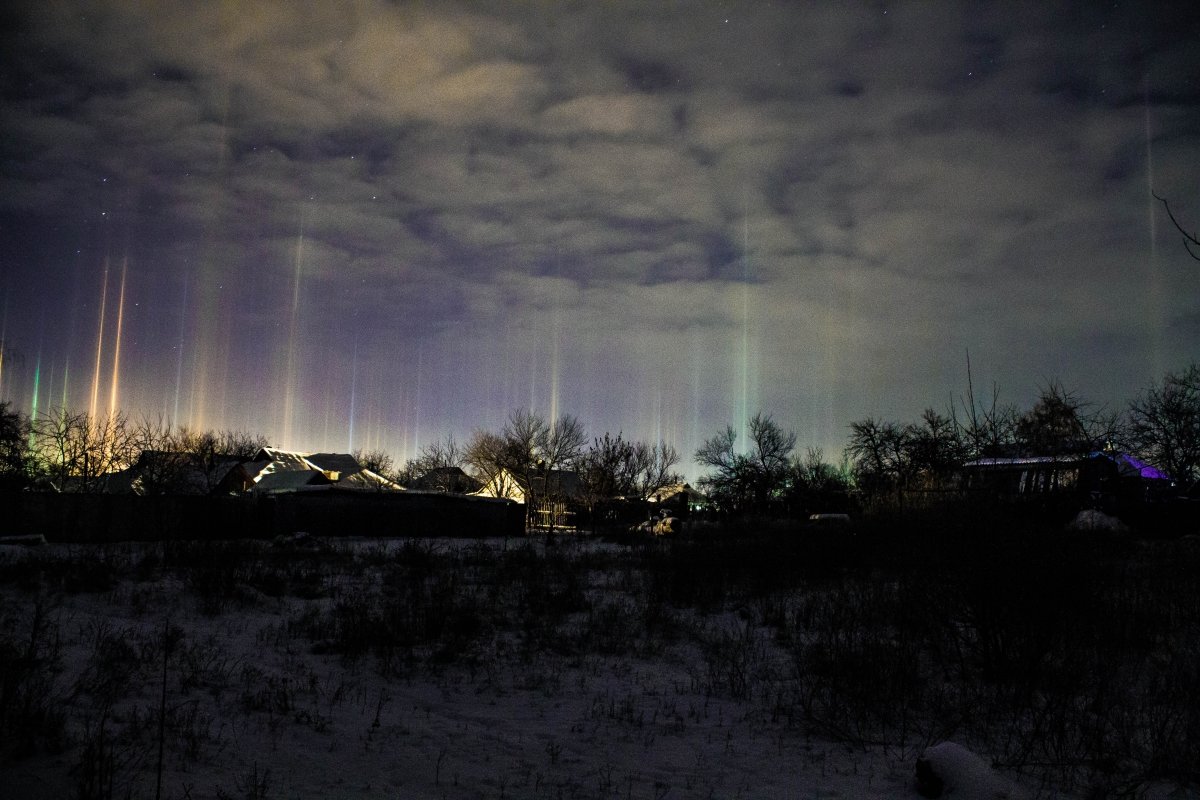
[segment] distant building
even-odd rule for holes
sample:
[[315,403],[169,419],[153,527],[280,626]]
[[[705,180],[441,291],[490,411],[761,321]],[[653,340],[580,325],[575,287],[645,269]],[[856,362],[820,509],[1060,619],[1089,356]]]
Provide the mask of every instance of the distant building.
[[677,483],[658,489],[647,498],[648,502],[659,508],[667,510],[674,516],[683,518],[689,516],[691,512],[701,510],[708,501],[708,497],[686,483]]
[[455,494],[471,494],[479,492],[483,487],[482,483],[469,475],[457,466],[437,468],[429,471],[410,483],[409,488],[414,490],[440,492]]
[[[547,470],[535,472],[529,480],[506,469],[501,469],[476,492],[474,496],[510,499],[527,506],[527,517],[531,528],[572,529],[576,527],[575,518],[582,505],[581,498],[581,481],[578,472],[567,470]],[[531,496],[535,500],[531,507],[529,501]]]
[[964,488],[971,492],[990,492],[1000,497],[1023,498],[1068,498],[1116,510],[1165,499],[1172,491],[1173,483],[1168,474],[1128,454],[1108,451],[1093,451],[1069,455],[977,459],[964,464],[962,470]]

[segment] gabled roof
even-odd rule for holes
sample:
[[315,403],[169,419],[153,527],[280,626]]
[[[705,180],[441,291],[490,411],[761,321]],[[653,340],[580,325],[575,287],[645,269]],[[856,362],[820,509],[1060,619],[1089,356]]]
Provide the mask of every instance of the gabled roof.
[[964,463],[963,468],[987,470],[991,469],[1000,470],[1036,467],[1065,466],[1077,465],[1083,463],[1087,457],[1081,453],[1072,455],[1040,456],[1000,457],[989,457],[972,460]]
[[1127,453],[1100,451],[1068,455],[1046,456],[1001,457],[976,459],[963,464],[963,469],[985,471],[995,471],[1058,467],[1077,467],[1096,460],[1105,460],[1115,465],[1119,476],[1140,478],[1147,480],[1170,480],[1169,475]]
[[228,475],[243,461],[239,457],[227,454],[213,454],[206,457],[193,452],[147,450],[142,452],[133,468],[136,472],[131,488],[134,493],[207,494],[223,483]]
[[303,456],[306,461],[320,470],[339,473],[343,477],[355,474],[364,469],[353,455],[337,453],[317,453]]
[[379,491],[405,491],[404,487],[370,470],[363,468],[350,475],[341,474],[336,484],[339,488]]
[[1169,476],[1160,470],[1126,453],[1109,453],[1098,451],[1091,454],[1092,458],[1102,457],[1113,461],[1117,467],[1119,475],[1123,477],[1136,477],[1148,480],[1170,480]]
[[322,472],[315,470],[286,470],[263,474],[254,484],[250,491],[265,493],[293,491],[310,486],[327,485],[331,482]]
[[410,483],[412,489],[427,491],[444,491],[466,493],[478,491],[482,487],[482,483],[469,475],[461,467],[453,466],[437,468],[430,470]]
[[663,502],[684,494],[688,503],[702,503],[708,500],[707,496],[692,487],[687,483],[676,483],[659,489],[651,494],[647,499],[651,502]]
[[568,496],[573,496],[579,494],[581,482],[579,473],[572,470],[546,470],[548,471],[535,473],[532,478],[532,482],[537,489],[545,491],[551,491]]
[[[503,467],[498,473],[481,488],[472,494],[487,497],[505,497],[523,503],[530,489],[525,478]],[[574,497],[579,494],[581,481],[579,473],[571,470],[550,470],[532,474],[533,489],[539,492],[549,492],[566,497]]]
[[[362,467],[354,456],[349,454],[329,453],[310,454],[267,447],[262,449],[256,456],[254,461],[243,465],[243,471],[252,491],[278,491],[293,490],[303,487],[333,483],[341,488],[379,491],[384,490],[396,491],[404,489],[400,485]],[[264,480],[271,476],[283,474],[308,477],[273,478],[266,488],[262,488]],[[320,480],[312,479],[312,475],[320,476]]]

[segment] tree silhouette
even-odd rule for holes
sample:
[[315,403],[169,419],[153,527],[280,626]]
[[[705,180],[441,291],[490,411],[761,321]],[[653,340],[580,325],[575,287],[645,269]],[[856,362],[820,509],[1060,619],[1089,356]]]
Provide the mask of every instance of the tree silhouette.
[[1130,440],[1139,455],[1163,469],[1174,479],[1186,484],[1200,478],[1200,364],[1193,363],[1182,372],[1167,374],[1160,385],[1150,387],[1131,403],[1128,411]]
[[1200,248],[1200,237],[1195,233],[1189,233],[1177,219],[1172,212],[1167,199],[1154,194],[1153,196],[1163,204],[1170,220],[1183,237],[1183,242],[1186,249],[1190,256],[1195,260],[1200,261],[1200,251],[1192,247]]
[[735,448],[737,435],[731,427],[704,442],[695,455],[696,462],[713,470],[699,481],[701,487],[719,507],[728,513],[746,513],[752,510],[765,511],[768,503],[779,495],[787,484],[791,467],[791,454],[795,446],[796,434],[791,431],[785,431],[767,415],[760,412],[749,421],[747,453],[737,453]]
[[565,414],[552,421],[531,410],[518,408],[510,414],[500,435],[478,430],[469,442],[464,460],[473,470],[477,479],[491,487],[496,496],[516,497],[519,491],[524,494],[528,521],[534,522],[539,508],[565,499],[559,472],[572,469],[577,465],[587,441],[582,423],[575,417]]
[[19,490],[27,485],[32,467],[29,448],[30,421],[18,411],[11,409],[11,404],[7,401],[0,401],[0,489],[9,490]]
[[1117,415],[1098,409],[1063,387],[1061,383],[1054,381],[1041,390],[1040,395],[1034,406],[1016,421],[1016,434],[1019,445],[1027,455],[1055,455],[1076,454],[1104,447],[1120,436]]

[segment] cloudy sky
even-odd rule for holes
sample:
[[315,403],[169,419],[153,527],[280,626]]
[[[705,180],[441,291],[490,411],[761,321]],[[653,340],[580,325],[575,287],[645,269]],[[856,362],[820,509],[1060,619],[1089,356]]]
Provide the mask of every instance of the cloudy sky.
[[0,296],[5,354],[0,393],[27,411],[55,405],[166,416],[191,426],[258,430],[282,446],[316,450],[385,447],[401,460],[432,439],[498,427],[514,407],[578,415],[590,432],[665,439],[689,456],[702,439],[760,409],[798,432],[800,444],[840,453],[849,422],[870,415],[905,421],[966,391],[968,351],[977,387],[998,384],[1002,399],[1025,405],[1051,379],[1097,402],[1118,405],[1155,378],[1200,357],[1200,264],[1190,259],[1150,189],[1169,198],[1177,215],[1200,228],[1200,16],[1185,3],[717,2],[152,2],[9,2],[0,16]]

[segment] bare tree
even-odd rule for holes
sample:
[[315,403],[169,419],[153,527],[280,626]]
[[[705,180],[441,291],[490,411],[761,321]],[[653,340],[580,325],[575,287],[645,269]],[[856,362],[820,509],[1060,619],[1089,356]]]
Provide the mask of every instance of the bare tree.
[[791,453],[795,446],[796,436],[794,432],[784,430],[768,416],[760,412],[750,420],[747,453],[738,453],[735,448],[737,436],[731,427],[704,442],[694,455],[696,462],[713,470],[700,479],[699,484],[725,512],[744,513],[754,510],[765,512],[767,504],[778,496],[786,486],[790,469]]
[[963,439],[962,431],[952,416],[945,416],[929,407],[923,414],[920,425],[910,427],[909,454],[914,472],[924,477],[926,483],[936,484],[956,470],[966,459],[967,447]]
[[256,434],[246,431],[223,430],[217,433],[208,435],[212,440],[213,452],[241,461],[247,461],[252,459],[262,450],[268,446],[269,440],[261,434]]
[[416,458],[409,459],[398,478],[402,484],[411,487],[421,481],[423,488],[446,492],[465,491],[461,481],[456,481],[449,471],[455,468],[461,469],[469,464],[468,451],[472,442],[465,448],[457,442],[453,435],[449,434],[445,439],[440,439],[423,446]]
[[233,431],[227,430],[198,432],[183,428],[178,435],[180,451],[185,454],[191,476],[188,491],[210,493],[218,489],[230,470],[238,464],[251,460],[269,444],[264,436],[243,431]]
[[1200,364],[1193,363],[1182,372],[1166,374],[1161,384],[1149,387],[1130,403],[1128,411],[1130,442],[1141,457],[1165,470],[1175,480],[1188,484],[1200,478]]
[[581,457],[579,466],[582,488],[590,506],[602,500],[631,495],[635,492],[638,467],[635,445],[625,440],[621,434],[615,436],[605,433],[602,437],[595,439],[590,447]]
[[492,432],[479,430],[474,432],[465,449],[464,462],[474,477],[487,487],[496,497],[513,498],[519,496],[521,489],[514,474],[508,468],[510,462],[506,441],[502,435]]
[[[1200,239],[1196,233],[1189,233],[1178,220],[1172,212],[1167,199],[1154,194],[1153,196],[1162,203],[1168,215],[1169,219],[1182,236],[1185,248],[1191,257],[1196,260],[1200,261]],[[1193,249],[1194,246],[1199,249]]]
[[30,438],[30,420],[19,412],[11,409],[11,403],[3,400],[0,404],[0,490],[17,490],[26,486],[31,476],[32,466],[29,444]]
[[968,385],[966,397],[960,396],[959,401],[966,418],[965,423],[960,423],[952,408],[951,418],[960,431],[960,437],[964,446],[964,458],[996,457],[1003,455],[1011,449],[1016,440],[1015,429],[1019,411],[1010,404],[1003,405],[999,403],[999,386],[993,383],[990,403],[986,405],[975,397],[969,352],[967,358],[967,375]]
[[880,500],[895,491],[897,500],[902,503],[903,493],[916,469],[912,456],[912,445],[915,433],[914,425],[902,426],[893,422],[868,418],[851,424],[851,436],[845,450],[846,459],[851,463],[856,486],[867,500]]
[[397,475],[394,460],[390,454],[381,449],[363,450],[359,449],[351,453],[360,466],[389,480],[393,480]]
[[186,429],[173,427],[161,414],[156,420],[144,415],[132,428],[131,433],[133,450],[137,453],[138,479],[141,493],[154,495],[186,493],[189,489],[189,477],[193,469],[193,459],[187,451],[187,440],[189,435]]
[[606,432],[603,436],[594,440],[590,448],[581,455],[578,464],[580,498],[587,508],[595,530],[604,506],[613,502],[615,498],[632,496],[636,479],[635,446],[624,439],[621,434],[614,436]]
[[1120,438],[1118,415],[1080,399],[1076,394],[1067,390],[1058,381],[1053,381],[1042,389],[1033,407],[1017,420],[1015,432],[1018,444],[1027,455],[1059,455],[1084,452],[1104,447],[1109,443]]
[[[573,416],[565,414],[550,422],[532,412],[517,411],[511,416],[505,434],[510,443],[510,452],[520,459],[514,461],[528,494],[527,511],[533,515],[545,510],[550,511],[548,519],[553,528],[558,512],[552,509],[564,510],[575,487],[566,473],[574,471],[582,455],[587,439],[583,424]],[[531,522],[538,522],[537,517],[531,517]]]
[[548,502],[561,500],[565,490],[560,470],[574,470],[580,459],[587,440],[582,424],[572,415],[563,415],[551,422],[537,412],[518,408],[510,414],[500,435],[477,431],[468,445],[465,460],[474,472],[477,479],[488,485],[497,496],[524,496],[530,521],[534,520],[537,509]]
[[849,491],[851,480],[851,472],[848,461],[843,457],[842,464],[837,466],[826,461],[822,448],[806,448],[805,457],[793,459],[787,494],[792,513],[835,512],[849,511]]
[[161,416],[155,419],[144,417],[131,427],[131,446],[137,457],[139,490],[146,494],[207,494],[213,492],[236,464],[250,460],[268,444],[264,437],[240,431],[194,431],[186,427],[174,427]]
[[655,444],[639,442],[634,445],[634,489],[640,499],[646,499],[659,490],[682,482],[682,476],[673,469],[679,462],[679,455],[675,448],[661,440]]
[[538,454],[547,470],[562,470],[574,468],[583,452],[587,442],[587,436],[583,425],[579,419],[569,414],[564,414],[549,424],[542,439],[538,441]]
[[41,415],[32,422],[33,451],[39,470],[48,477],[60,491],[98,492],[104,489],[106,476],[130,466],[136,456],[133,437],[126,417],[120,412],[93,418],[85,412],[74,413],[60,407]]

